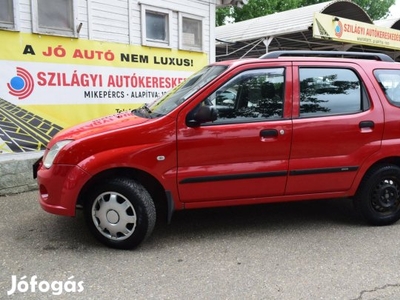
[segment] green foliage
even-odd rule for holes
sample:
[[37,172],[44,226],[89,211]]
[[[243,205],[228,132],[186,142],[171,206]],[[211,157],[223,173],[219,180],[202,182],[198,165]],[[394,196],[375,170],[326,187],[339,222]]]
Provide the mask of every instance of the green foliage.
[[395,0],[383,0],[379,1],[373,0],[354,0],[354,2],[364,9],[371,18],[373,20],[378,20],[387,17],[389,12],[389,8],[395,3]]
[[226,18],[230,18],[231,11],[231,7],[225,7],[221,8],[218,8],[216,11],[216,26],[220,26],[225,24],[226,23],[225,20]]
[[[286,1],[278,0],[249,0],[248,3],[241,8],[235,7],[225,7],[217,9],[216,16],[216,26],[224,25],[227,20],[233,20],[234,22],[238,22],[279,12],[323,2],[326,1],[310,0],[284,0]],[[390,6],[394,4],[395,0],[353,0],[353,2],[365,10],[372,20],[377,20],[388,16]]]

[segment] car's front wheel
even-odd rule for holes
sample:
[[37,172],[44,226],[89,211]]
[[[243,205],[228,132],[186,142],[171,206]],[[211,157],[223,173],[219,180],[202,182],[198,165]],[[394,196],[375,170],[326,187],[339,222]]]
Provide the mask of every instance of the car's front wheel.
[[373,225],[388,225],[400,220],[400,168],[395,165],[386,164],[388,165],[379,165],[370,170],[365,176],[361,183],[354,201],[356,206],[367,221],[369,223]]
[[98,184],[89,195],[85,202],[84,208],[85,218],[90,229],[97,239],[108,246],[121,249],[131,249],[136,247],[149,236],[153,230],[156,219],[156,212],[154,203],[146,189],[137,182],[124,178],[118,178]]

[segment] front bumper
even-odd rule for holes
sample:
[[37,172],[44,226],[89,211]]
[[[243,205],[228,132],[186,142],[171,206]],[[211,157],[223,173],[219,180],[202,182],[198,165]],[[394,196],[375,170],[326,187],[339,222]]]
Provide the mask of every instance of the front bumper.
[[67,216],[75,216],[76,205],[80,191],[83,186],[89,179],[90,175],[78,166],[74,165],[65,165],[57,164],[48,169],[43,167],[41,159],[33,165],[33,171],[34,179],[36,176],[39,189],[39,203],[44,210],[50,213]]

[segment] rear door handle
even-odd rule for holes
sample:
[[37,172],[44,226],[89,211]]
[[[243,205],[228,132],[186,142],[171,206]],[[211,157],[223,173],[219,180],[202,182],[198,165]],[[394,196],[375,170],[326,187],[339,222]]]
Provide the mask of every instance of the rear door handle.
[[265,129],[260,131],[260,135],[262,138],[277,137],[278,135],[278,131],[275,129]]
[[362,121],[359,123],[359,127],[360,129],[365,128],[370,128],[370,129],[374,128],[374,122],[370,120],[366,121]]
[[359,125],[361,129],[362,128],[374,128],[375,124],[374,121],[361,121]]

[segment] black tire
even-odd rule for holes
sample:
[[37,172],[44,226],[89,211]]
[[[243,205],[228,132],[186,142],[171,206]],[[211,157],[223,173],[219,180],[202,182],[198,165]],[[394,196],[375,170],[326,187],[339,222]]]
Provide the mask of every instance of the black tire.
[[151,197],[145,188],[135,181],[124,178],[118,178],[103,183],[96,186],[93,191],[89,193],[88,199],[85,199],[84,212],[86,221],[91,231],[98,240],[108,246],[113,248],[124,249],[133,249],[150,236],[154,228],[156,220],[156,212],[154,203]]
[[376,225],[380,226],[392,224],[399,220],[400,216],[400,168],[395,165],[385,164],[387,165],[378,165],[367,172],[360,185],[358,191],[354,200],[355,206],[361,213],[368,223],[372,225]]

